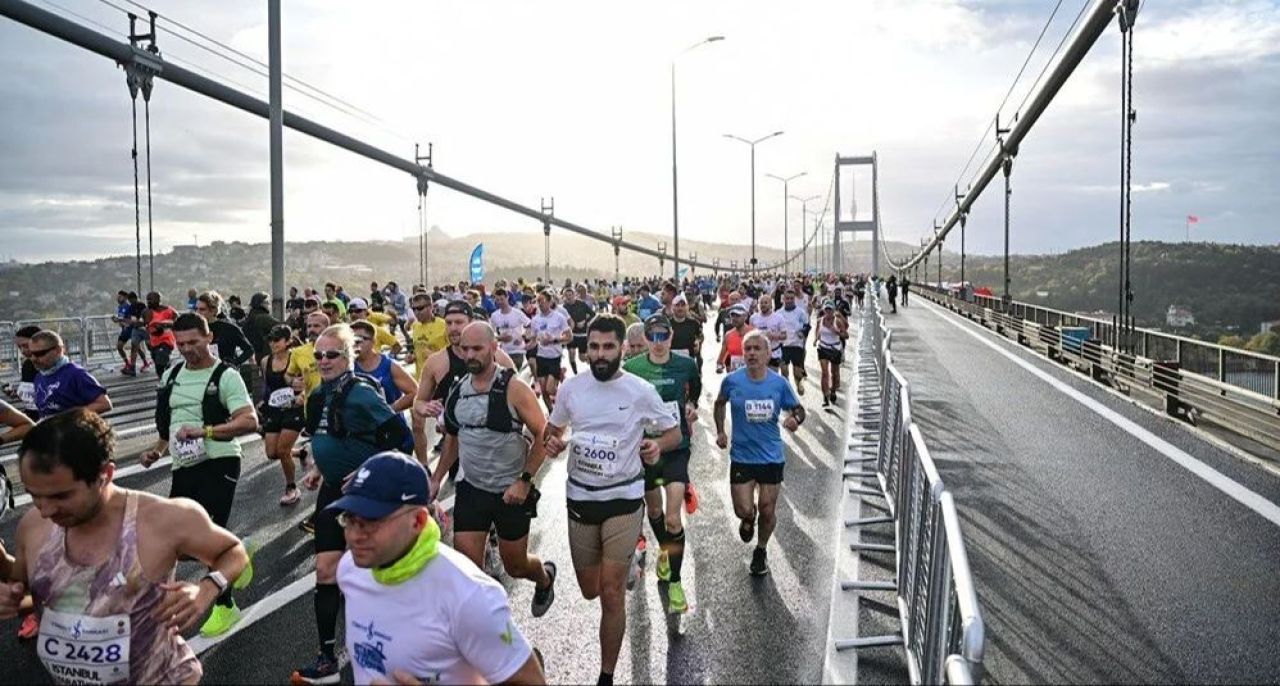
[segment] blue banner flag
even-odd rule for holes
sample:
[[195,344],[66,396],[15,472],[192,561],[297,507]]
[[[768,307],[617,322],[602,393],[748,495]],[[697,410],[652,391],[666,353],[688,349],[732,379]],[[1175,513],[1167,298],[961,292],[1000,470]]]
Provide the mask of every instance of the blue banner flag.
[[478,243],[472,252],[469,260],[470,270],[470,279],[472,283],[478,283],[483,281],[484,275],[484,248],[483,243]]

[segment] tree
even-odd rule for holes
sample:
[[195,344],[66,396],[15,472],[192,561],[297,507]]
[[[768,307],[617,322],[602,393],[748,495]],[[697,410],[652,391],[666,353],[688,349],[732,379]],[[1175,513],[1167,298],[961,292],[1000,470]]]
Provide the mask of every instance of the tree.
[[1269,355],[1280,356],[1280,334],[1273,330],[1255,335],[1245,344],[1245,348],[1248,350]]
[[1225,335],[1220,337],[1217,342],[1219,345],[1238,348],[1244,348],[1246,345],[1246,340],[1242,337],[1238,335]]

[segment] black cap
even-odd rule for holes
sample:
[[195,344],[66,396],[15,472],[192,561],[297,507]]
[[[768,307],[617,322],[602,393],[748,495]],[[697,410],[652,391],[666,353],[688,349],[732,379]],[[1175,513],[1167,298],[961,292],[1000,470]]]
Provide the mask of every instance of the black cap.
[[670,319],[664,314],[659,313],[649,316],[644,323],[644,330],[648,332],[656,328],[664,328],[669,331],[672,329]]
[[473,318],[473,310],[468,302],[461,300],[453,300],[446,305],[443,313],[446,317],[451,314],[463,314],[469,319]]
[[270,299],[268,294],[264,292],[257,292],[251,297],[250,306],[253,308],[265,308]]

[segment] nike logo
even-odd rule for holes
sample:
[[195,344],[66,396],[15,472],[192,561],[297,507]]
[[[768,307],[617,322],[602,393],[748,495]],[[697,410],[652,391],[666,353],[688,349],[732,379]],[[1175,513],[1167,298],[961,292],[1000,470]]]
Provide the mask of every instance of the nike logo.
[[625,411],[630,406],[619,406],[618,409],[620,411]]
[[415,498],[416,496],[413,494],[403,494],[399,497],[401,497],[402,502],[406,502]]

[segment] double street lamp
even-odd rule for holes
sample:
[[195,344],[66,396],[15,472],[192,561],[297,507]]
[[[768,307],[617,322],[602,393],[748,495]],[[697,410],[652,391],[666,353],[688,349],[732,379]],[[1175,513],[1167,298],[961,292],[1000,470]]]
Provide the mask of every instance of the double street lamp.
[[748,145],[751,149],[750,158],[751,236],[751,250],[750,269],[754,273],[757,264],[756,249],[756,223],[755,200],[755,182],[756,178],[755,165],[755,149],[756,145],[769,139],[782,135],[784,131],[777,131],[756,139],[749,139],[726,133],[724,137],[739,141]]
[[767,177],[783,182],[784,192],[784,252],[782,264],[784,265],[784,272],[789,252],[788,238],[789,230],[788,205],[788,199],[790,196],[788,190],[790,181],[805,176],[807,172],[801,172],[788,177],[783,177],[772,174],[766,174]]
[[724,40],[724,36],[717,35],[708,37],[684,49],[672,58],[670,67],[671,83],[671,103],[672,175],[673,194],[672,199],[673,221],[673,277],[679,282],[680,276],[678,225],[677,136],[676,113],[676,60],[682,55],[703,45]]

